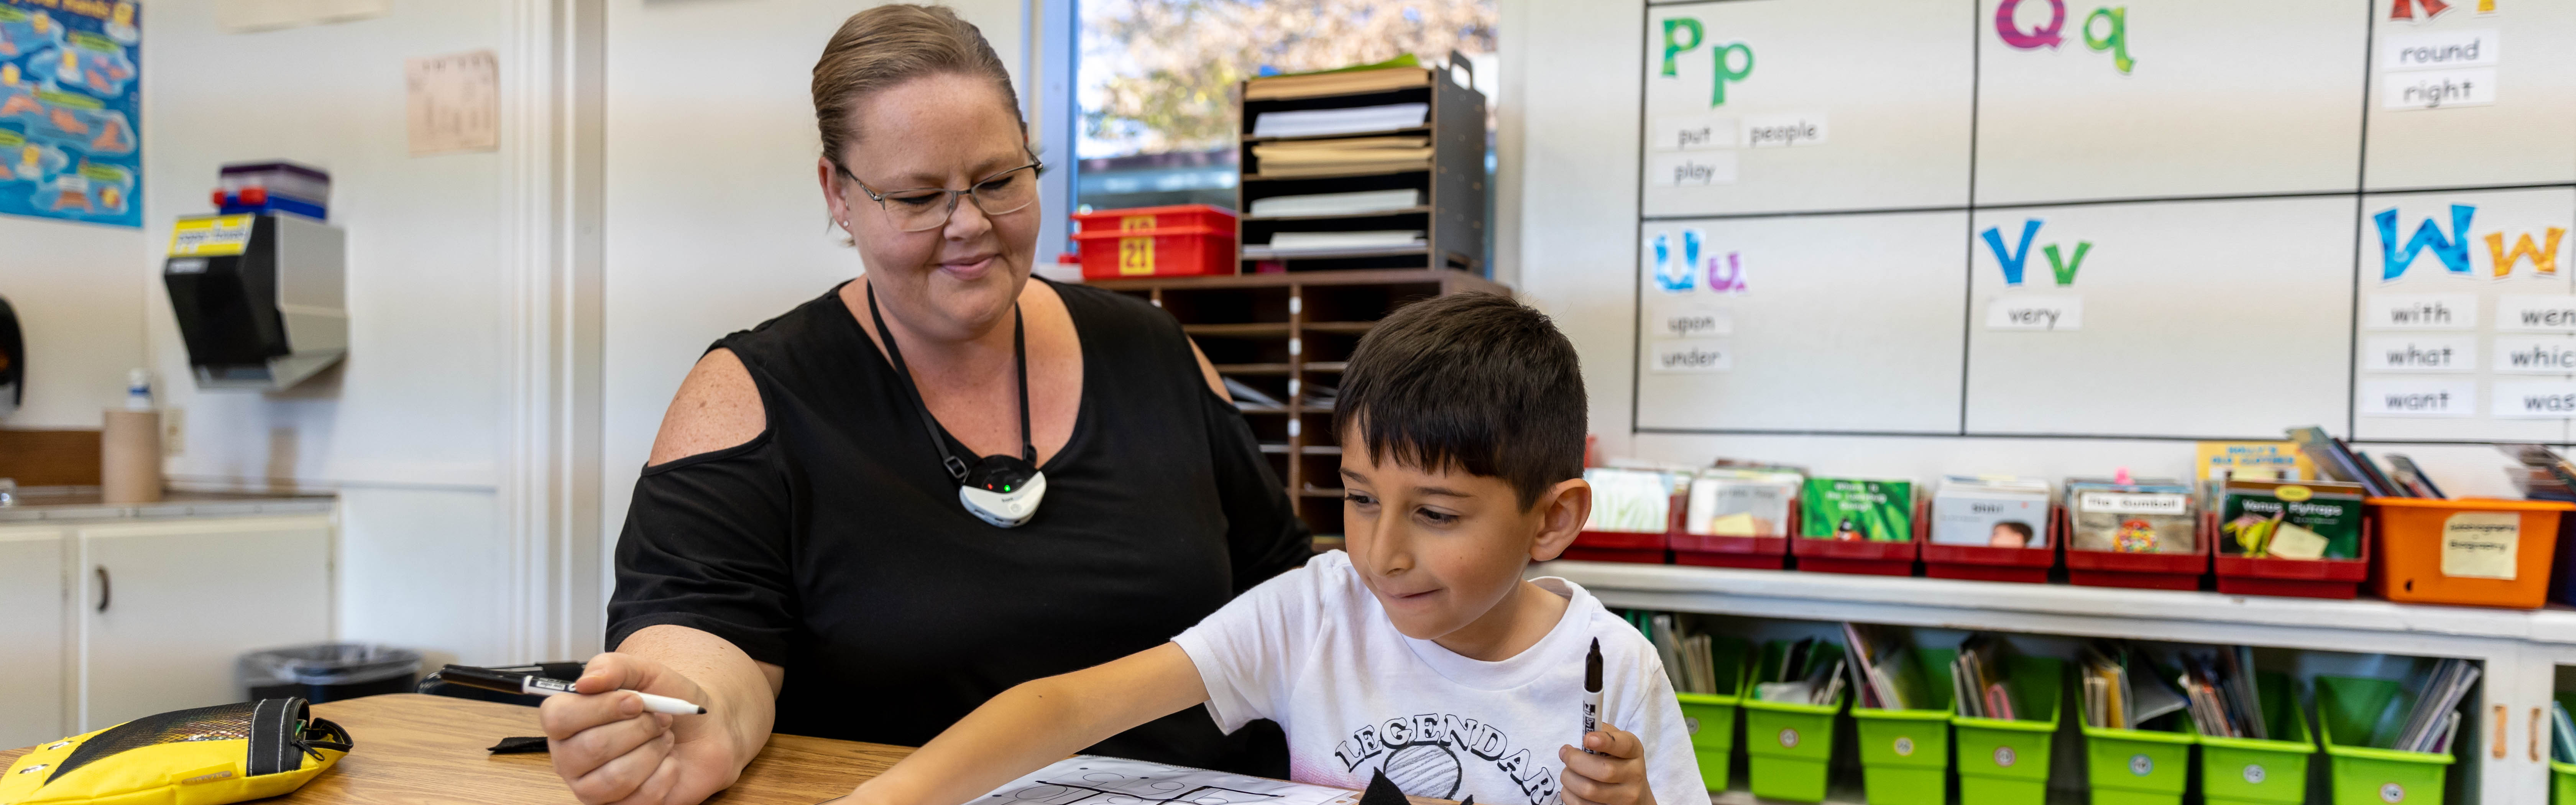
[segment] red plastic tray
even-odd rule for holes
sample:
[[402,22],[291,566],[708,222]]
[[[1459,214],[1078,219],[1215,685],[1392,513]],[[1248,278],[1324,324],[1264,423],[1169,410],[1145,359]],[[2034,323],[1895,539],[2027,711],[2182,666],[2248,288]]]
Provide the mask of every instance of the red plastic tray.
[[[2230,594],[2345,599],[2355,598],[2360,585],[2367,577],[2376,536],[2374,519],[2366,515],[2363,519],[2359,558],[2349,560],[2323,559],[2318,560],[2252,559],[2220,553],[2215,555],[2215,572],[2218,592]],[[2214,542],[2217,531],[2214,514],[2204,521]]]
[[[2077,585],[2149,589],[2200,590],[2200,579],[2210,571],[2215,539],[2204,534],[2195,534],[2199,550],[2192,554],[2151,554],[2080,550],[2071,547],[2071,515],[2061,506],[2054,512],[2055,528],[2061,536],[2070,538],[2061,542],[2070,582]],[[2202,526],[2208,524],[2204,514]]]
[[1685,495],[1674,495],[1668,508],[1667,531],[1660,533],[1581,531],[1561,556],[1566,559],[1656,564],[1668,564],[1667,550],[1673,534],[1679,532],[1684,517]]
[[[1690,534],[1683,528],[1674,531],[1669,540],[1674,564],[1701,566],[1778,570],[1786,567],[1790,538],[1785,536],[1726,536]],[[1789,505],[1786,525],[1798,522],[1800,514],[1799,502],[1793,498]]]
[[1791,555],[1797,557],[1798,570],[1805,571],[1894,576],[1911,576],[1925,532],[1920,526],[1920,504],[1917,505],[1917,526],[1912,540],[1901,542],[1847,541],[1799,536],[1787,540]]
[[1927,499],[1918,508],[1916,529],[1926,575],[1935,578],[2024,583],[2047,583],[2049,571],[2056,562],[2059,535],[2052,520],[2048,546],[2040,548],[1998,548],[1986,546],[1944,545],[1930,542],[1930,503]]
[[1082,230],[1070,236],[1078,246],[1085,280],[1106,280],[1154,276],[1228,275],[1238,272],[1237,252],[1238,226],[1232,212],[1202,204],[1095,211],[1072,216]]

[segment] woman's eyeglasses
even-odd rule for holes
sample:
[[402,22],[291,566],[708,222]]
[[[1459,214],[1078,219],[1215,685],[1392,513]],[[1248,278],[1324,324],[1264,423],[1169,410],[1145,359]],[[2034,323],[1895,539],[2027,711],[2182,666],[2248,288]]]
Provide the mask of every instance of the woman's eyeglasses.
[[1038,177],[1043,163],[1033,161],[1029,164],[995,173],[962,190],[931,188],[878,192],[843,168],[836,168],[880,206],[897,229],[904,232],[920,232],[943,228],[953,216],[960,196],[971,196],[987,217],[1009,214],[1030,207],[1038,198]]

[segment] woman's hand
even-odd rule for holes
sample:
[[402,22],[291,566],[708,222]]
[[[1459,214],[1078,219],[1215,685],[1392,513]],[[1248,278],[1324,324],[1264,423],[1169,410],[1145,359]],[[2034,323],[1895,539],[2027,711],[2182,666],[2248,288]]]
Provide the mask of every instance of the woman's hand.
[[1602,722],[1597,730],[1582,737],[1584,748],[1600,754],[1591,754],[1572,746],[1561,747],[1559,755],[1567,770],[1562,781],[1566,805],[1655,805],[1653,794],[1648,785],[1642,744],[1635,735]]
[[[733,783],[750,758],[737,756],[737,744],[707,693],[694,681],[653,660],[627,654],[605,653],[592,658],[574,688],[583,695],[553,696],[544,701],[539,711],[555,770],[584,804],[693,805]],[[630,690],[651,693],[709,706],[711,715],[676,716],[644,712],[640,698]]]

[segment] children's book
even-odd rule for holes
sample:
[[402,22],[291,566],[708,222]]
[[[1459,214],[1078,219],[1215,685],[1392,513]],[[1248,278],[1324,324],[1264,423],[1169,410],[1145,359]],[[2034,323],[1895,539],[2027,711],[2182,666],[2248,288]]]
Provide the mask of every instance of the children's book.
[[2195,478],[2206,480],[2222,477],[2217,471],[2224,471],[2224,478],[2267,478],[2292,481],[2318,478],[2313,461],[2293,441],[2198,441]]
[[1800,536],[1810,538],[1856,541],[1861,540],[1899,542],[1913,539],[1913,483],[1905,480],[1830,478],[1810,478],[1806,481]]
[[[2328,481],[2283,481],[2232,479],[2224,482],[2220,515],[2222,524],[2219,549],[2223,553],[2253,558],[2358,559],[2365,492],[2360,484]],[[2315,552],[2279,538],[2282,534],[2296,535],[2303,531],[2323,540]]]
[[2073,532],[2068,545],[2069,549],[2131,553],[2193,553],[2199,550],[2196,531],[2197,521],[2191,488],[2179,481],[2143,479],[2124,484],[2112,480],[2075,478],[2065,484]]
[[1791,501],[1797,497],[1803,478],[1792,472],[1715,468],[1700,470],[1690,485],[1685,530],[1690,534],[1724,536],[1787,536],[1791,525],[1788,521]]
[[1667,531],[1672,480],[1669,474],[1657,471],[1605,468],[1586,468],[1584,478],[1593,489],[1592,508],[1583,530],[1599,532],[1657,533]]
[[1930,541],[1935,544],[2017,548],[2046,548],[2048,531],[2050,488],[2045,480],[2004,476],[1952,476],[1945,476],[1932,502]]

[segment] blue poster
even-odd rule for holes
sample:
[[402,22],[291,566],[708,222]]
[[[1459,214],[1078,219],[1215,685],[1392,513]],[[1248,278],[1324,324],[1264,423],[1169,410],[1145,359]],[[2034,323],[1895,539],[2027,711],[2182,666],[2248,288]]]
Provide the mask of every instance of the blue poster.
[[139,228],[141,220],[138,197],[141,181],[139,142],[139,13],[135,3],[122,0],[0,0],[0,214],[34,216]]

